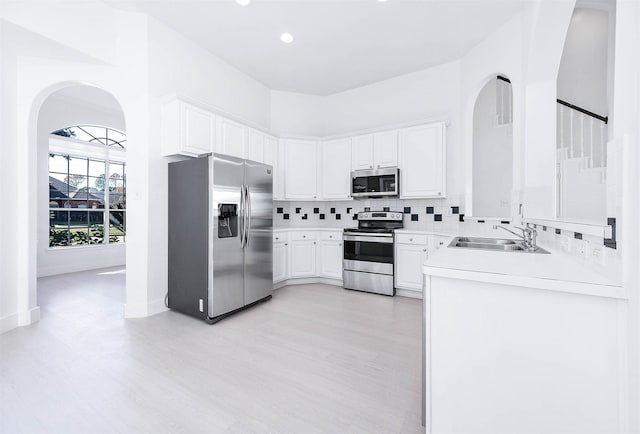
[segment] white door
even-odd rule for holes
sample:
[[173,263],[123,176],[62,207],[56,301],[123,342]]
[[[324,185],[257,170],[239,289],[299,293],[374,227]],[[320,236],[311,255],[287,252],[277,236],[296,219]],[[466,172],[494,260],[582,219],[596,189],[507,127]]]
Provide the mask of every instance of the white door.
[[445,137],[444,122],[402,129],[399,133],[399,164],[401,180],[400,187],[400,198],[437,198],[445,196],[446,161],[445,156]]
[[216,150],[223,154],[241,158],[245,158],[246,127],[241,124],[219,116],[217,118],[217,133]]
[[342,280],[343,260],[343,250],[341,241],[320,241],[319,253],[320,265],[320,276],[323,277]]
[[374,134],[374,166],[377,168],[394,167],[398,166],[398,130],[392,130]]
[[284,140],[284,155],[285,195],[286,199],[292,199],[313,200],[317,198],[316,149],[318,144],[314,141],[302,140]]
[[366,135],[356,136],[351,138],[352,146],[352,170],[373,169],[374,167],[374,134],[368,134]]
[[308,240],[302,241],[292,241],[290,244],[290,278],[307,277],[312,277],[316,275],[316,241]]
[[282,281],[287,279],[287,256],[288,244],[283,242],[279,243],[273,243],[273,279],[274,283]]
[[396,288],[407,289],[422,291],[423,279],[422,267],[427,257],[427,246],[404,244],[396,244],[395,272]]
[[320,165],[318,169],[321,173],[321,199],[344,200],[350,200],[351,164],[351,139],[343,139],[324,142],[320,144],[321,149],[320,154]]

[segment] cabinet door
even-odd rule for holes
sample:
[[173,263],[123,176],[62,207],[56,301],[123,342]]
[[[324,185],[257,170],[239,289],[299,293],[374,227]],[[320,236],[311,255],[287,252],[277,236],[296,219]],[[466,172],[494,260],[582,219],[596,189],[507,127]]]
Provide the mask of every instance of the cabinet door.
[[393,130],[391,131],[387,131],[374,134],[374,167],[378,168],[391,167],[398,167],[398,130]]
[[282,281],[287,279],[287,270],[288,260],[287,256],[288,248],[288,243],[284,243],[273,243],[273,279],[274,283]]
[[256,130],[250,129],[248,133],[248,138],[246,156],[247,159],[258,162],[264,162],[264,134]]
[[312,277],[316,275],[316,241],[310,240],[306,240],[304,241],[294,241],[290,242],[290,265],[289,269],[291,278],[306,277]]
[[317,192],[316,151],[317,145],[315,141],[297,140],[284,140],[284,153],[285,195],[286,199],[290,199],[313,200],[317,198]]
[[350,200],[351,164],[351,139],[344,139],[324,142],[320,144],[320,165],[318,169],[321,174],[321,184],[320,193],[322,199],[343,200]]
[[277,140],[275,142],[274,166],[273,181],[273,200],[285,200],[285,176],[284,172],[285,166],[285,160],[284,153],[285,155],[284,143]]
[[427,257],[427,246],[402,244],[396,244],[395,271],[395,282],[396,288],[416,290],[422,291],[423,279],[422,267]]
[[370,169],[374,168],[374,134],[368,134],[354,137],[351,139],[352,143],[352,170]]
[[179,100],[174,100],[162,105],[161,109],[162,125],[162,136],[161,140],[163,156],[178,155],[196,156],[205,154],[213,151],[215,140],[215,115],[209,112]]
[[270,165],[275,168],[276,164],[277,148],[278,143],[277,138],[269,135],[264,135],[263,148],[263,163]]
[[342,280],[343,260],[343,250],[341,241],[320,241],[319,248],[319,256],[320,276],[323,277]]
[[444,123],[437,123],[402,129],[399,132],[399,163],[401,180],[400,187],[400,198],[437,198],[445,196],[446,161],[445,146],[445,130]]
[[245,159],[246,126],[222,117],[218,116],[217,121],[217,131],[216,152]]

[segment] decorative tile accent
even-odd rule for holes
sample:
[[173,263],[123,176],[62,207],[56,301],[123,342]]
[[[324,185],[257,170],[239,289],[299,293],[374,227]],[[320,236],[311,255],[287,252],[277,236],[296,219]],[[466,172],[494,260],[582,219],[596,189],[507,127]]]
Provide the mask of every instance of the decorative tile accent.
[[459,222],[464,222],[464,214],[460,214],[459,217]]
[[303,214],[302,216],[302,220],[306,220],[308,219],[308,215],[307,214]]
[[313,214],[319,214],[320,211],[319,208],[314,208],[313,212],[315,213]]
[[284,215],[283,213],[283,219],[285,220],[289,220],[289,214],[285,213]]
[[364,210],[364,212],[370,212],[370,207],[365,207]]
[[336,221],[337,220],[341,220],[341,214],[337,213],[339,214],[335,214]]
[[282,214],[283,212],[283,208],[279,207],[278,207],[276,211],[277,211],[278,214]]
[[459,214],[459,207],[457,206],[453,206],[451,207],[452,213],[453,214]]
[[434,214],[434,207],[426,207],[426,214]]
[[504,220],[506,221],[501,221],[501,224],[505,224],[509,225],[510,223],[510,221],[508,221]]
[[347,214],[351,214],[352,208],[350,207],[348,207],[346,211]]
[[354,214],[352,218],[352,220],[357,220],[357,214]]
[[296,214],[300,214],[301,212],[301,208],[297,207],[299,208],[295,208],[295,212]]
[[612,237],[610,238],[606,238],[604,239],[604,243],[605,247],[611,248],[613,249],[617,249],[616,232],[616,218],[607,218],[607,223],[610,227],[611,225]]
[[546,233],[547,229],[547,226],[542,225],[544,226],[542,227],[543,231],[545,231]]
[[418,221],[419,219],[418,214],[411,214],[411,221]]
[[383,207],[383,211],[385,212],[389,212],[390,211],[390,207]]
[[323,213],[319,214],[319,216],[320,220],[324,220],[325,218],[325,214],[321,214]]
[[485,220],[478,220],[477,223],[485,223]]
[[442,220],[442,214],[434,214],[434,221],[437,221],[441,222]]
[[574,232],[574,239],[582,240],[583,238],[583,237],[582,233],[576,232]]
[[404,213],[407,214],[411,214],[411,207],[404,207]]
[[561,230],[556,228],[555,230],[555,234],[558,235],[562,234],[561,233]]
[[336,212],[336,208],[330,208],[330,212],[331,214],[335,214]]

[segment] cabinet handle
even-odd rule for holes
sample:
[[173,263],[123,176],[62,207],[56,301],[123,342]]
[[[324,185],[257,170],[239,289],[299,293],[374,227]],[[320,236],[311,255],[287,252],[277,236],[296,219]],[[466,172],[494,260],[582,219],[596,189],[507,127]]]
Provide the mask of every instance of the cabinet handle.
[[316,243],[314,240],[313,244],[315,245]]
[[339,243],[339,246],[342,246],[342,243]]
[[428,249],[423,249],[423,252],[426,252],[427,250]]
[[288,243],[283,244],[286,246],[288,246]]
[[303,238],[306,238],[306,235],[303,235]]
[[438,196],[442,195],[442,193],[440,192],[438,192]]
[[374,168],[372,167],[374,166],[370,165],[370,169]]
[[277,240],[279,240],[279,237],[274,238]]
[[377,164],[377,168],[380,168],[382,166],[378,165]]
[[410,238],[409,241],[412,242],[413,240],[413,238]]

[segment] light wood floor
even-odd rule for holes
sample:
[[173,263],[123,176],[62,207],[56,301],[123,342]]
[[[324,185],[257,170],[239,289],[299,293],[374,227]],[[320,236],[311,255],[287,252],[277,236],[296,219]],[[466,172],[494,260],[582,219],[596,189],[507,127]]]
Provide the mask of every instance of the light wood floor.
[[289,286],[275,291],[273,299],[212,326],[172,311],[144,319],[122,319],[125,270],[116,268],[39,279],[41,322],[0,335],[0,433],[298,433],[404,433],[425,432],[420,422],[421,306],[420,300],[355,292],[324,285]]

